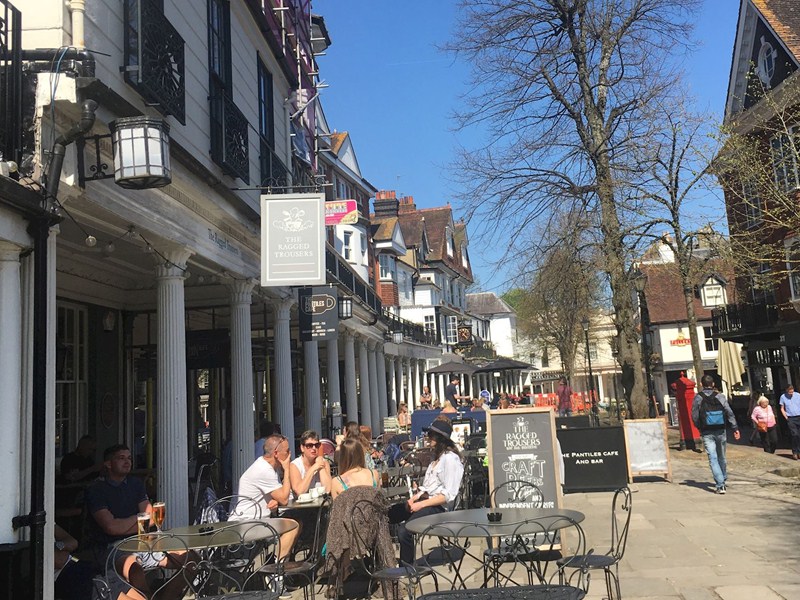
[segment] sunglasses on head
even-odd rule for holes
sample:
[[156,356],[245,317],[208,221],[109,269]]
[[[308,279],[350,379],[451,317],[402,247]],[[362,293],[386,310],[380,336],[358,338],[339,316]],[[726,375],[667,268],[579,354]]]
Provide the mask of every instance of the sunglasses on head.
[[309,449],[316,449],[320,448],[321,444],[320,442],[316,442],[312,443],[304,443],[304,446]]

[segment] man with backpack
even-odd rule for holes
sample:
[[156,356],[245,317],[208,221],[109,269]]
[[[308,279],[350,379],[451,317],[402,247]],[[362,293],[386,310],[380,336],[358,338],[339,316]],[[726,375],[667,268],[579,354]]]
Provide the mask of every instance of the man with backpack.
[[700,431],[716,486],[716,494],[726,494],[727,467],[726,462],[726,421],[731,426],[735,440],[740,440],[740,432],[733,412],[724,395],[714,389],[715,382],[711,375],[706,374],[700,379],[703,389],[695,396],[692,407],[692,420]]

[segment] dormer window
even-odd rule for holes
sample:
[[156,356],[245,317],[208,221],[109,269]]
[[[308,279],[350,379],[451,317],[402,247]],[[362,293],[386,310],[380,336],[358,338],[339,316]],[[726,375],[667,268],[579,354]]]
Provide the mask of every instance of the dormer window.
[[448,227],[446,231],[446,242],[447,246],[446,250],[448,256],[452,257],[454,254],[454,241],[453,237],[452,230]]
[[724,305],[726,302],[726,295],[724,283],[715,277],[709,277],[702,287],[701,292],[702,303],[704,307],[714,307]]
[[461,247],[461,259],[462,265],[464,268],[468,268],[468,262],[466,245],[462,244]]

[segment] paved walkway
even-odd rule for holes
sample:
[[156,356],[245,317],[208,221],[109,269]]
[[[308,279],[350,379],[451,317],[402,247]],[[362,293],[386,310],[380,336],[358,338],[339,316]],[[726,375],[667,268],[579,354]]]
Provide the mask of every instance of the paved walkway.
[[[800,600],[800,481],[798,463],[777,455],[768,455],[759,448],[742,444],[729,447],[729,485],[727,495],[715,495],[706,454],[671,450],[673,476],[672,484],[659,479],[638,479],[633,485],[633,513],[628,545],[620,571],[623,598],[643,600],[679,599],[688,600]],[[602,552],[607,546],[610,535],[610,494],[571,494],[565,497],[565,507],[581,510],[586,514],[585,528],[589,545]],[[588,599],[602,598],[606,590],[600,574],[591,583]],[[781,469],[791,477],[783,477],[770,472]]]

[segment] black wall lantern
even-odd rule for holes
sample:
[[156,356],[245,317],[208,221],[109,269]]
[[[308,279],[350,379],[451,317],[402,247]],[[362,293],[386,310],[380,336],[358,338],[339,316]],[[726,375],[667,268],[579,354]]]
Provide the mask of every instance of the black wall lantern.
[[339,305],[339,319],[344,320],[352,318],[353,314],[353,301],[351,297],[341,297],[338,299]]

